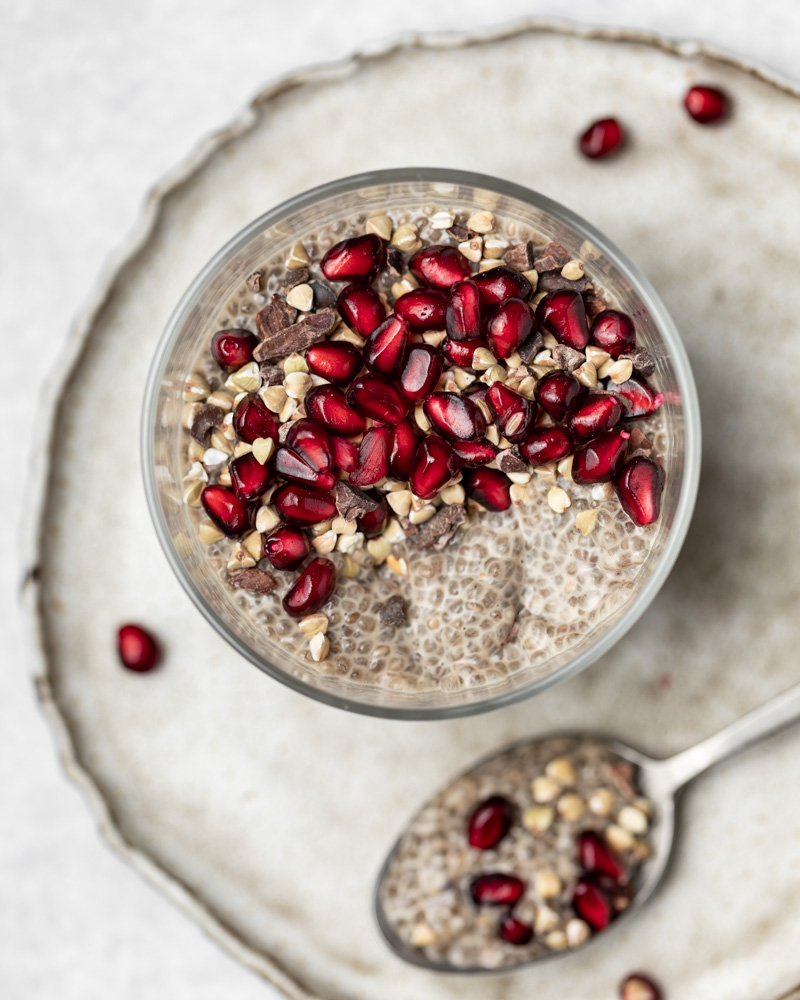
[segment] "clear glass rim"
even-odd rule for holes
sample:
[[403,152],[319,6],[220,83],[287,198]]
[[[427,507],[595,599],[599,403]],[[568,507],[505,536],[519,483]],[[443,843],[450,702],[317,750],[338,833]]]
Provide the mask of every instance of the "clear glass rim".
[[[643,614],[665,582],[684,543],[694,509],[699,482],[701,451],[701,424],[697,390],[685,348],[671,316],[649,281],[617,246],[586,220],[561,204],[529,188],[488,175],[448,168],[411,167],[372,171],[341,178],[310,189],[277,205],[248,224],[212,257],[183,294],[168,321],[160,339],[148,375],[142,411],[140,454],[147,503],[159,542],[175,575],[196,607],[234,649],[269,676],[293,690],[328,705],[367,716],[410,721],[450,719],[485,713],[522,701],[578,674],[614,646]],[[524,687],[476,702],[431,708],[373,704],[321,690],[262,659],[227,627],[205,600],[177,552],[162,512],[155,476],[154,450],[156,411],[162,374],[180,328],[214,274],[234,257],[254,236],[294,213],[322,200],[380,184],[423,182],[471,186],[527,202],[570,225],[596,245],[628,280],[654,319],[667,344],[682,398],[685,442],[683,479],[672,526],[653,571],[629,606],[599,639],[559,670]]]

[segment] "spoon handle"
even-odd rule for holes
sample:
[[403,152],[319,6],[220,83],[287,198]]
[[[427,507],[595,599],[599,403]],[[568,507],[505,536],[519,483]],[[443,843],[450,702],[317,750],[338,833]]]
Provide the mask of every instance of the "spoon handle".
[[675,791],[713,765],[756,743],[800,719],[800,685],[796,685],[698,744],[667,759],[658,762],[658,768],[662,775],[662,780]]

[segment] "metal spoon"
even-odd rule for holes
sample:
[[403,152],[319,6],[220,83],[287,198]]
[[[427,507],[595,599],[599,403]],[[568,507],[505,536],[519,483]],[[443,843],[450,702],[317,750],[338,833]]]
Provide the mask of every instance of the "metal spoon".
[[[800,718],[800,685],[797,685],[700,743],[669,758],[655,759],[612,738],[587,732],[549,734],[534,741],[520,741],[495,752],[469,768],[465,774],[513,748],[555,738],[584,739],[602,743],[609,752],[636,766],[636,783],[644,796],[654,804],[654,820],[649,832],[649,840],[653,850],[652,856],[640,869],[640,879],[630,904],[607,929],[590,940],[602,939],[614,927],[642,907],[655,891],[667,870],[674,840],[676,808],[680,792],[691,780],[717,763],[777,732]],[[429,959],[422,950],[410,945],[399,937],[387,918],[382,905],[382,888],[391,862],[403,841],[402,835],[390,851],[378,877],[374,903],[379,927],[388,944],[405,961],[426,969],[443,972],[507,972],[512,969],[569,955],[584,948],[550,952],[493,969],[477,966],[463,967]]]

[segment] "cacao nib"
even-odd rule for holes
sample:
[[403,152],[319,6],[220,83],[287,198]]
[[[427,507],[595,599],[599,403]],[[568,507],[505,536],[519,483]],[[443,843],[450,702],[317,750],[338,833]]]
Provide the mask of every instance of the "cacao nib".
[[278,581],[268,572],[255,568],[248,568],[231,575],[228,582],[232,587],[246,590],[254,593],[269,594],[277,587]]
[[455,224],[447,230],[458,243],[469,241],[479,235],[473,231],[458,224]]
[[259,292],[261,288],[262,272],[260,271],[254,271],[246,280],[246,284],[249,290],[255,292]]
[[543,338],[541,333],[538,329],[534,329],[533,333],[521,344],[517,348],[517,353],[525,363],[530,363],[538,352],[542,349],[543,343]]
[[497,460],[497,466],[502,472],[507,473],[524,472],[527,468],[527,463],[518,456],[513,448],[502,451]]
[[585,292],[583,295],[586,314],[588,323],[591,324],[594,319],[602,312],[608,308],[606,302],[599,296],[593,292]]
[[466,511],[463,505],[451,504],[442,507],[434,516],[420,526],[414,537],[413,544],[414,548],[418,550],[433,548],[441,551],[449,542],[459,527],[466,519]]
[[282,279],[279,283],[280,288],[287,291],[299,284],[308,282],[310,275],[309,269],[306,267],[290,270],[286,277]]
[[620,359],[627,359],[631,360],[635,371],[639,374],[646,377],[651,376],[655,368],[655,363],[652,356],[644,347],[638,347],[621,354]]
[[535,258],[533,242],[529,240],[510,247],[503,258],[504,264],[517,271],[522,272],[533,269]]
[[334,498],[339,515],[349,522],[376,510],[378,506],[377,502],[369,497],[364,491],[340,479],[336,485]]
[[403,599],[401,595],[394,595],[387,600],[380,608],[378,614],[381,621],[385,624],[391,626],[400,626],[406,623],[406,618]]
[[264,340],[254,350],[253,356],[256,361],[261,362],[277,357],[281,357],[307,348],[328,334],[334,327],[337,321],[337,315],[332,308],[326,308],[319,312],[306,315],[298,322],[273,332],[262,333]]
[[561,368],[571,373],[581,366],[586,360],[584,354],[564,344],[558,344],[552,351],[553,358]]
[[404,271],[404,262],[402,253],[398,247],[389,246],[386,255],[387,273],[392,277],[400,279]]
[[572,259],[568,251],[558,243],[550,242],[536,254],[533,266],[537,272],[541,274],[550,271],[559,270]]
[[209,404],[204,404],[198,410],[192,423],[190,433],[193,438],[207,448],[212,430],[221,424],[226,413],[219,407]]
[[274,293],[271,302],[262,309],[256,316],[256,321],[259,334],[262,340],[266,340],[273,334],[290,326],[295,322],[297,315],[297,310],[288,304],[284,296],[278,293]]
[[590,280],[585,276],[578,279],[570,279],[563,277],[558,271],[541,275],[537,287],[537,291],[547,292],[558,291],[565,289],[572,289],[581,292],[588,292],[594,290],[594,286]]
[[323,282],[314,280],[316,281],[309,282],[313,292],[313,300],[315,308],[320,309],[331,307],[335,304],[337,296],[331,288]]
[[264,383],[264,387],[268,387],[276,385],[281,385],[286,375],[281,368],[268,362],[265,362],[260,365],[260,373]]

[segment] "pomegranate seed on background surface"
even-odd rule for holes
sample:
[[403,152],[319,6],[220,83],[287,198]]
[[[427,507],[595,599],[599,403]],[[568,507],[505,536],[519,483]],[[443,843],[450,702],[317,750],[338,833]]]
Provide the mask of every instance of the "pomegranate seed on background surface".
[[424,410],[432,425],[447,439],[474,440],[483,437],[486,429],[486,421],[482,411],[472,400],[455,392],[435,392],[428,396],[424,403]]
[[575,376],[563,370],[555,370],[545,375],[537,382],[534,393],[538,405],[557,420],[564,420],[569,412],[586,391]]
[[397,480],[406,481],[409,476],[414,455],[420,442],[420,436],[415,426],[407,419],[393,426],[389,454],[390,475]]
[[662,993],[653,981],[649,977],[639,972],[628,975],[620,985],[619,995],[621,1000],[662,1000]]
[[518,298],[527,302],[532,293],[532,286],[524,275],[506,266],[502,266],[481,272],[474,276],[474,281],[477,286],[484,305],[488,307],[496,307],[501,305],[511,298]]
[[409,477],[409,484],[413,493],[422,499],[432,499],[459,471],[459,464],[456,454],[447,442],[434,435],[430,435],[423,440],[414,456]]
[[620,311],[612,309],[606,309],[593,320],[590,332],[590,342],[606,351],[612,358],[616,359],[622,354],[635,346],[636,338],[635,327],[633,321],[629,315]]
[[304,617],[320,610],[332,595],[336,584],[336,570],[334,564],[326,558],[319,557],[312,560],[283,599],[284,610],[292,617]]
[[496,357],[504,359],[509,358],[533,331],[533,316],[527,303],[519,298],[510,298],[503,302],[492,315],[487,325],[487,338]]
[[396,299],[393,306],[394,312],[405,320],[413,331],[418,332],[444,329],[447,304],[447,298],[444,293],[435,289],[419,288],[405,293]]
[[473,353],[479,348],[489,349],[488,341],[484,338],[460,342],[447,338],[442,342],[441,349],[447,359],[453,364],[467,369],[472,368]]
[[376,374],[366,373],[358,378],[351,384],[346,397],[348,405],[364,416],[383,423],[396,424],[403,420],[408,412],[409,404],[398,390],[393,383]]
[[524,441],[533,430],[537,412],[537,404],[532,400],[520,395],[498,380],[490,386],[486,396],[487,402],[502,434],[513,443]]
[[344,341],[314,343],[307,351],[305,357],[310,372],[319,376],[338,386],[347,385],[363,367],[363,358],[361,353],[354,345]]
[[685,96],[684,104],[687,111],[694,120],[701,124],[710,124],[718,122],[726,118],[730,110],[730,102],[726,95],[717,88],[701,85],[690,87]]
[[600,872],[608,876],[616,882],[623,881],[626,877],[626,870],[622,864],[600,836],[594,831],[586,831],[579,836],[579,863],[586,872]]
[[251,444],[258,438],[270,438],[277,443],[278,437],[278,425],[275,415],[270,411],[259,397],[254,395],[250,395],[239,404],[235,411],[233,419],[233,426],[237,436],[241,441]]
[[481,337],[483,332],[483,305],[477,284],[473,280],[469,279],[454,284],[450,290],[447,300],[445,326],[448,337],[452,340],[460,342],[473,341]]
[[468,260],[453,246],[433,245],[424,248],[416,252],[409,261],[409,268],[412,274],[425,284],[439,290],[447,291],[458,281],[471,278]]
[[599,159],[609,157],[622,147],[625,137],[623,128],[617,119],[611,117],[594,121],[579,138],[579,148],[583,155],[591,159]]
[[389,458],[392,429],[386,426],[375,426],[366,432],[359,447],[357,468],[350,475],[350,483],[359,487],[368,487],[378,482],[388,474],[389,468]]
[[242,367],[252,361],[254,348],[259,344],[259,339],[251,332],[241,329],[221,330],[213,335],[211,346],[211,351],[216,361],[225,371],[232,372]]
[[601,931],[607,928],[612,918],[612,908],[608,896],[597,886],[585,879],[580,879],[576,884],[572,899],[572,906],[576,913],[595,931]]
[[330,281],[370,282],[374,279],[385,264],[386,251],[382,240],[375,234],[368,234],[343,240],[331,247],[323,256],[320,267],[325,277]]
[[502,940],[510,944],[520,946],[529,943],[533,937],[533,928],[528,924],[518,919],[513,916],[509,915],[501,922],[498,933]]
[[330,437],[324,427],[318,422],[308,418],[302,418],[293,422],[286,436],[285,444],[304,460],[311,468],[318,472],[329,472],[333,466],[333,451]]
[[363,417],[349,406],[343,394],[337,389],[332,386],[323,385],[313,389],[305,396],[305,406],[308,416],[318,421],[327,429],[335,434],[340,434],[347,437],[361,433],[364,429],[365,423]]
[[553,335],[558,342],[582,352],[590,340],[584,301],[580,293],[567,289],[549,293],[536,306],[536,319],[540,327]]
[[266,538],[264,548],[264,555],[275,568],[289,570],[297,568],[304,560],[309,553],[310,547],[306,537],[299,529],[286,525],[282,525],[273,530]]
[[286,446],[278,448],[274,458],[274,470],[276,474],[296,482],[310,485],[325,490],[331,490],[336,484],[336,475],[332,472],[319,472],[310,466],[301,456]]
[[332,446],[335,466],[345,472],[352,472],[356,467],[358,463],[358,446],[342,437],[334,436],[332,439]]
[[622,415],[622,420],[630,420],[651,415],[661,406],[664,400],[664,395],[654,389],[642,376],[632,375],[628,381],[614,386],[614,392],[626,399],[629,405]]
[[501,796],[492,796],[479,804],[473,811],[468,822],[468,841],[471,846],[481,850],[487,850],[493,848],[503,839],[510,829],[512,818],[512,809],[510,803]]
[[638,525],[644,526],[657,520],[660,512],[660,499],[664,480],[662,468],[652,459],[642,456],[637,456],[626,463],[614,480],[614,488],[624,512]]
[[399,377],[399,386],[405,397],[413,402],[417,402],[426,396],[435,388],[444,367],[444,359],[441,353],[432,346],[425,344],[419,344],[411,347]]
[[610,482],[621,468],[624,462],[628,439],[630,435],[628,431],[614,429],[603,434],[593,440],[583,448],[575,452],[572,467],[572,476],[574,481],[583,485]]
[[470,890],[473,899],[476,903],[486,905],[512,905],[520,899],[525,889],[525,884],[519,878],[501,873],[487,873],[476,877],[471,883]]
[[259,463],[251,452],[232,459],[229,465],[229,471],[234,492],[239,499],[247,501],[255,500],[264,493],[271,479],[271,473],[268,465]]
[[118,651],[121,662],[127,669],[136,672],[146,672],[154,668],[158,663],[161,657],[159,645],[151,633],[141,626],[134,624],[125,624],[118,630]]
[[337,508],[330,493],[298,483],[289,483],[276,490],[271,501],[281,520],[288,524],[304,526],[322,522],[337,516]]
[[469,496],[490,510],[499,511],[507,510],[510,506],[510,481],[500,470],[487,468],[478,468],[469,473],[466,485],[466,490]]
[[372,371],[385,376],[395,377],[402,371],[410,340],[410,328],[404,319],[391,313],[387,319],[372,331],[364,346],[363,353],[365,365]]
[[583,444],[616,426],[622,417],[623,409],[622,405],[614,395],[600,391],[588,393],[570,413],[567,422],[567,427],[576,443]]
[[525,459],[532,465],[536,466],[559,461],[569,455],[574,449],[574,442],[565,428],[558,426],[534,429],[521,446],[521,451]]
[[455,441],[451,444],[460,464],[464,468],[475,468],[487,464],[496,458],[500,450],[486,439],[473,441]]
[[236,495],[232,489],[221,485],[210,485],[205,487],[201,495],[201,503],[209,517],[223,533],[231,537],[242,534],[251,527],[253,516],[253,506]]
[[376,501],[378,505],[374,511],[370,511],[357,519],[357,528],[368,538],[372,538],[381,534],[388,520],[389,514],[388,504],[382,495],[374,493],[369,493],[370,498]]
[[370,285],[350,284],[341,291],[337,300],[337,309],[347,325],[365,339],[386,319],[386,308],[375,290]]

